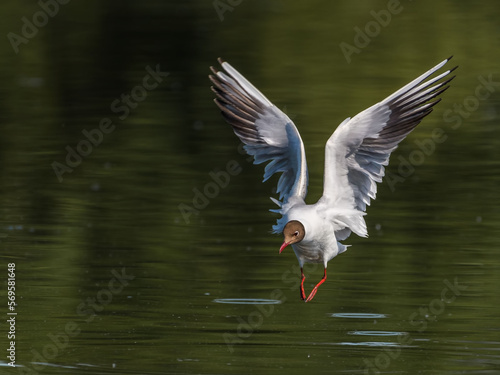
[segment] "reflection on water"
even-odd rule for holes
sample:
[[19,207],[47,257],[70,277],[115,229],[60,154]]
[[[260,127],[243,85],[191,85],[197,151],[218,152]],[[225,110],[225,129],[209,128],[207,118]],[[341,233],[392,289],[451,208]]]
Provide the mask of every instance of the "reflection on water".
[[335,313],[331,314],[332,317],[343,318],[365,319],[372,319],[385,318],[389,316],[384,314],[363,313]]
[[[356,31],[383,15],[388,3],[256,1],[244,1],[220,18],[213,1],[135,1],[69,2],[16,53],[8,41],[0,45],[1,104],[0,173],[0,236],[2,264],[15,262],[19,319],[16,328],[16,363],[29,373],[65,374],[142,374],[355,373],[452,374],[494,373],[500,364],[498,334],[500,264],[498,260],[500,215],[500,94],[497,83],[500,8],[496,2],[401,2],[402,10],[347,62],[339,45],[344,42],[355,46]],[[262,184],[262,166],[254,166],[238,150],[240,143],[215,107],[207,75],[219,56],[226,58],[296,122],[305,143],[310,177],[309,204],[321,196],[325,142],[339,122],[371,105],[452,53],[459,67],[455,81],[436,108],[393,154],[388,171],[393,183],[383,182],[366,218],[370,238],[348,238],[349,250],[329,263],[329,278],[313,301],[306,304],[299,299],[300,270],[293,252],[277,253],[282,238],[268,233],[276,217],[268,211],[277,179]],[[22,34],[23,17],[29,20],[41,10],[37,2],[2,2],[3,32]],[[146,67],[158,67],[165,74],[154,90],[143,91]],[[322,275],[322,267],[310,267],[304,287],[311,288]],[[120,288],[112,274],[124,269],[131,278]],[[443,292],[444,280],[458,280],[459,293]],[[114,131],[105,134],[99,124],[111,119]],[[484,89],[477,91],[478,84],[489,76],[493,82]],[[5,331],[0,336],[0,350],[8,349]],[[53,169],[54,163],[64,170],[62,183]],[[428,145],[437,128],[439,142]]]
[[373,336],[396,336],[408,334],[407,332],[401,332],[381,331],[352,331],[347,333],[347,334],[352,335]]
[[340,345],[353,346],[359,346],[378,347],[400,347],[401,345],[397,343],[387,342],[342,342],[338,344]]
[[249,298],[226,298],[222,299],[217,299],[213,300],[213,302],[226,304],[248,304],[252,305],[271,304],[279,304],[283,301],[278,300],[268,299],[261,299],[257,298],[253,299]]

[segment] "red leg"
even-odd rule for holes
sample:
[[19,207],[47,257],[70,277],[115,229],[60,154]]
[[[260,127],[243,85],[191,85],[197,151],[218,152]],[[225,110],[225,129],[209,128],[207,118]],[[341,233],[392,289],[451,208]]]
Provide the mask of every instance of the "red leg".
[[326,281],[327,277],[327,270],[325,266],[324,271],[324,275],[322,279],[320,281],[314,288],[309,295],[305,302],[307,302],[311,301],[314,297],[316,293],[319,286]]
[[303,271],[303,269],[301,266],[301,279],[300,292],[300,296],[302,300],[306,300],[306,296],[304,291],[304,287],[303,285],[305,278]]

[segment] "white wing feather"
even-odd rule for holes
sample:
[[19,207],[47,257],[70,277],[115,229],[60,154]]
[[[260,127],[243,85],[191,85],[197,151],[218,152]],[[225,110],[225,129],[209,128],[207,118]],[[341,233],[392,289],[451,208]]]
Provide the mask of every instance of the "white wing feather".
[[[325,150],[325,171],[322,201],[332,208],[330,214],[331,219],[340,223],[336,235],[338,241],[347,238],[351,230],[362,237],[367,235],[366,227],[362,215],[371,199],[376,199],[377,183],[381,182],[391,153],[398,145],[418,124],[423,118],[431,112],[434,105],[441,100],[436,98],[450,86],[446,86],[454,77],[443,80],[453,69],[447,71],[429,80],[426,80],[449,60],[448,58],[382,101],[363,111],[351,119],[347,119],[339,125],[328,141]],[[349,214],[338,213],[340,209],[348,210]],[[353,211],[357,211],[358,215],[352,215]]]
[[235,133],[245,145],[246,152],[254,157],[254,164],[269,163],[265,168],[264,181],[270,178],[274,173],[282,172],[278,182],[277,191],[282,202],[272,199],[281,207],[290,202],[303,201],[307,193],[308,177],[304,146],[297,128],[288,116],[271,103],[265,96],[229,64],[218,59],[225,72],[211,68],[214,75],[209,76],[214,85],[212,88],[217,97],[215,100],[227,122],[231,124]]

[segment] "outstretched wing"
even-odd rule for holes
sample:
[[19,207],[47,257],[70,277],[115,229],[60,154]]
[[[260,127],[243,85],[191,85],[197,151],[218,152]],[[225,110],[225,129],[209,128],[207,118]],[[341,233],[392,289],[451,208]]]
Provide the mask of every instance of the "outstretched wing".
[[[213,84],[212,89],[216,95],[215,103],[220,108],[225,119],[232,126],[235,133],[245,145],[246,152],[254,157],[254,164],[270,162],[265,168],[264,182],[277,172],[283,173],[278,181],[277,192],[285,205],[293,197],[297,197],[303,200],[307,193],[308,177],[304,146],[298,131],[293,122],[235,69],[229,64],[218,59],[224,71],[218,71],[211,66],[211,70],[215,74],[209,76]],[[273,200],[277,203],[281,206],[280,202]]]
[[[385,172],[384,166],[388,164],[391,153],[398,145],[420,122],[427,115],[432,111],[432,107],[440,101],[439,95],[449,88],[448,84],[454,77],[447,77],[455,68],[428,79],[433,74],[449,61],[451,56],[382,101],[363,111],[351,119],[346,119],[335,131],[327,142],[325,154],[324,190],[322,200],[335,207],[347,210],[354,210],[363,212],[370,203],[370,199],[375,199],[377,190],[376,183],[381,182]],[[366,236],[366,228],[362,219],[362,223],[354,224],[351,228],[355,233]],[[337,238],[342,237],[346,238],[350,232],[347,224]]]

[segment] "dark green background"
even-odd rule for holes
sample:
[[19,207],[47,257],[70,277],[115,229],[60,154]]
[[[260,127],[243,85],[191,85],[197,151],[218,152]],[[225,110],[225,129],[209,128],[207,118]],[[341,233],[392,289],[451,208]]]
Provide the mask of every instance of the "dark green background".
[[[1,314],[7,313],[7,264],[15,261],[17,289],[16,361],[26,373],[33,368],[44,374],[249,374],[375,373],[367,364],[375,363],[380,373],[423,374],[474,374],[499,372],[499,259],[500,85],[494,85],[486,98],[476,98],[482,78],[500,82],[500,11],[497,2],[400,1],[399,10],[348,63],[339,45],[353,44],[357,28],[363,29],[388,7],[388,1],[219,1],[229,6],[221,21],[212,1],[68,1],[15,53],[7,34],[22,35],[23,17],[31,21],[41,7],[36,1],[9,1],[0,4],[0,127],[0,176]],[[278,255],[281,238],[268,233],[277,216],[268,212],[277,179],[261,184],[263,168],[253,165],[238,150],[240,144],[215,107],[207,75],[219,56],[228,60],[296,122],[305,144],[310,174],[309,204],[322,195],[324,143],[340,122],[380,100],[450,55],[455,55],[449,66],[459,65],[456,78],[435,110],[393,154],[387,173],[399,182],[393,185],[383,182],[366,218],[370,238],[349,237],[350,249],[329,264],[329,277],[312,303],[301,303],[297,288],[298,264],[291,250]],[[107,117],[116,127],[59,182],[52,163],[66,164],[67,146],[73,149]],[[144,82],[148,66],[169,73],[128,115],[111,106]],[[213,179],[210,173],[225,170],[230,164],[230,179],[187,224],[179,208],[193,207],[194,188],[202,191]],[[222,298],[275,298],[283,302],[275,305],[223,304],[213,301]],[[323,270],[309,266],[306,290],[319,280]],[[452,302],[445,280],[466,287]],[[7,352],[7,322],[0,323],[0,351]],[[130,275],[126,284],[109,284],[116,277],[114,273]],[[69,337],[64,331],[68,324],[79,332]],[[1,366],[0,373],[17,373],[16,369]],[[60,341],[56,353],[50,352],[53,340]],[[107,302],[90,307],[89,298]],[[415,170],[403,169],[411,159]],[[444,289],[449,303],[440,301]],[[438,133],[440,142],[428,142]]]

